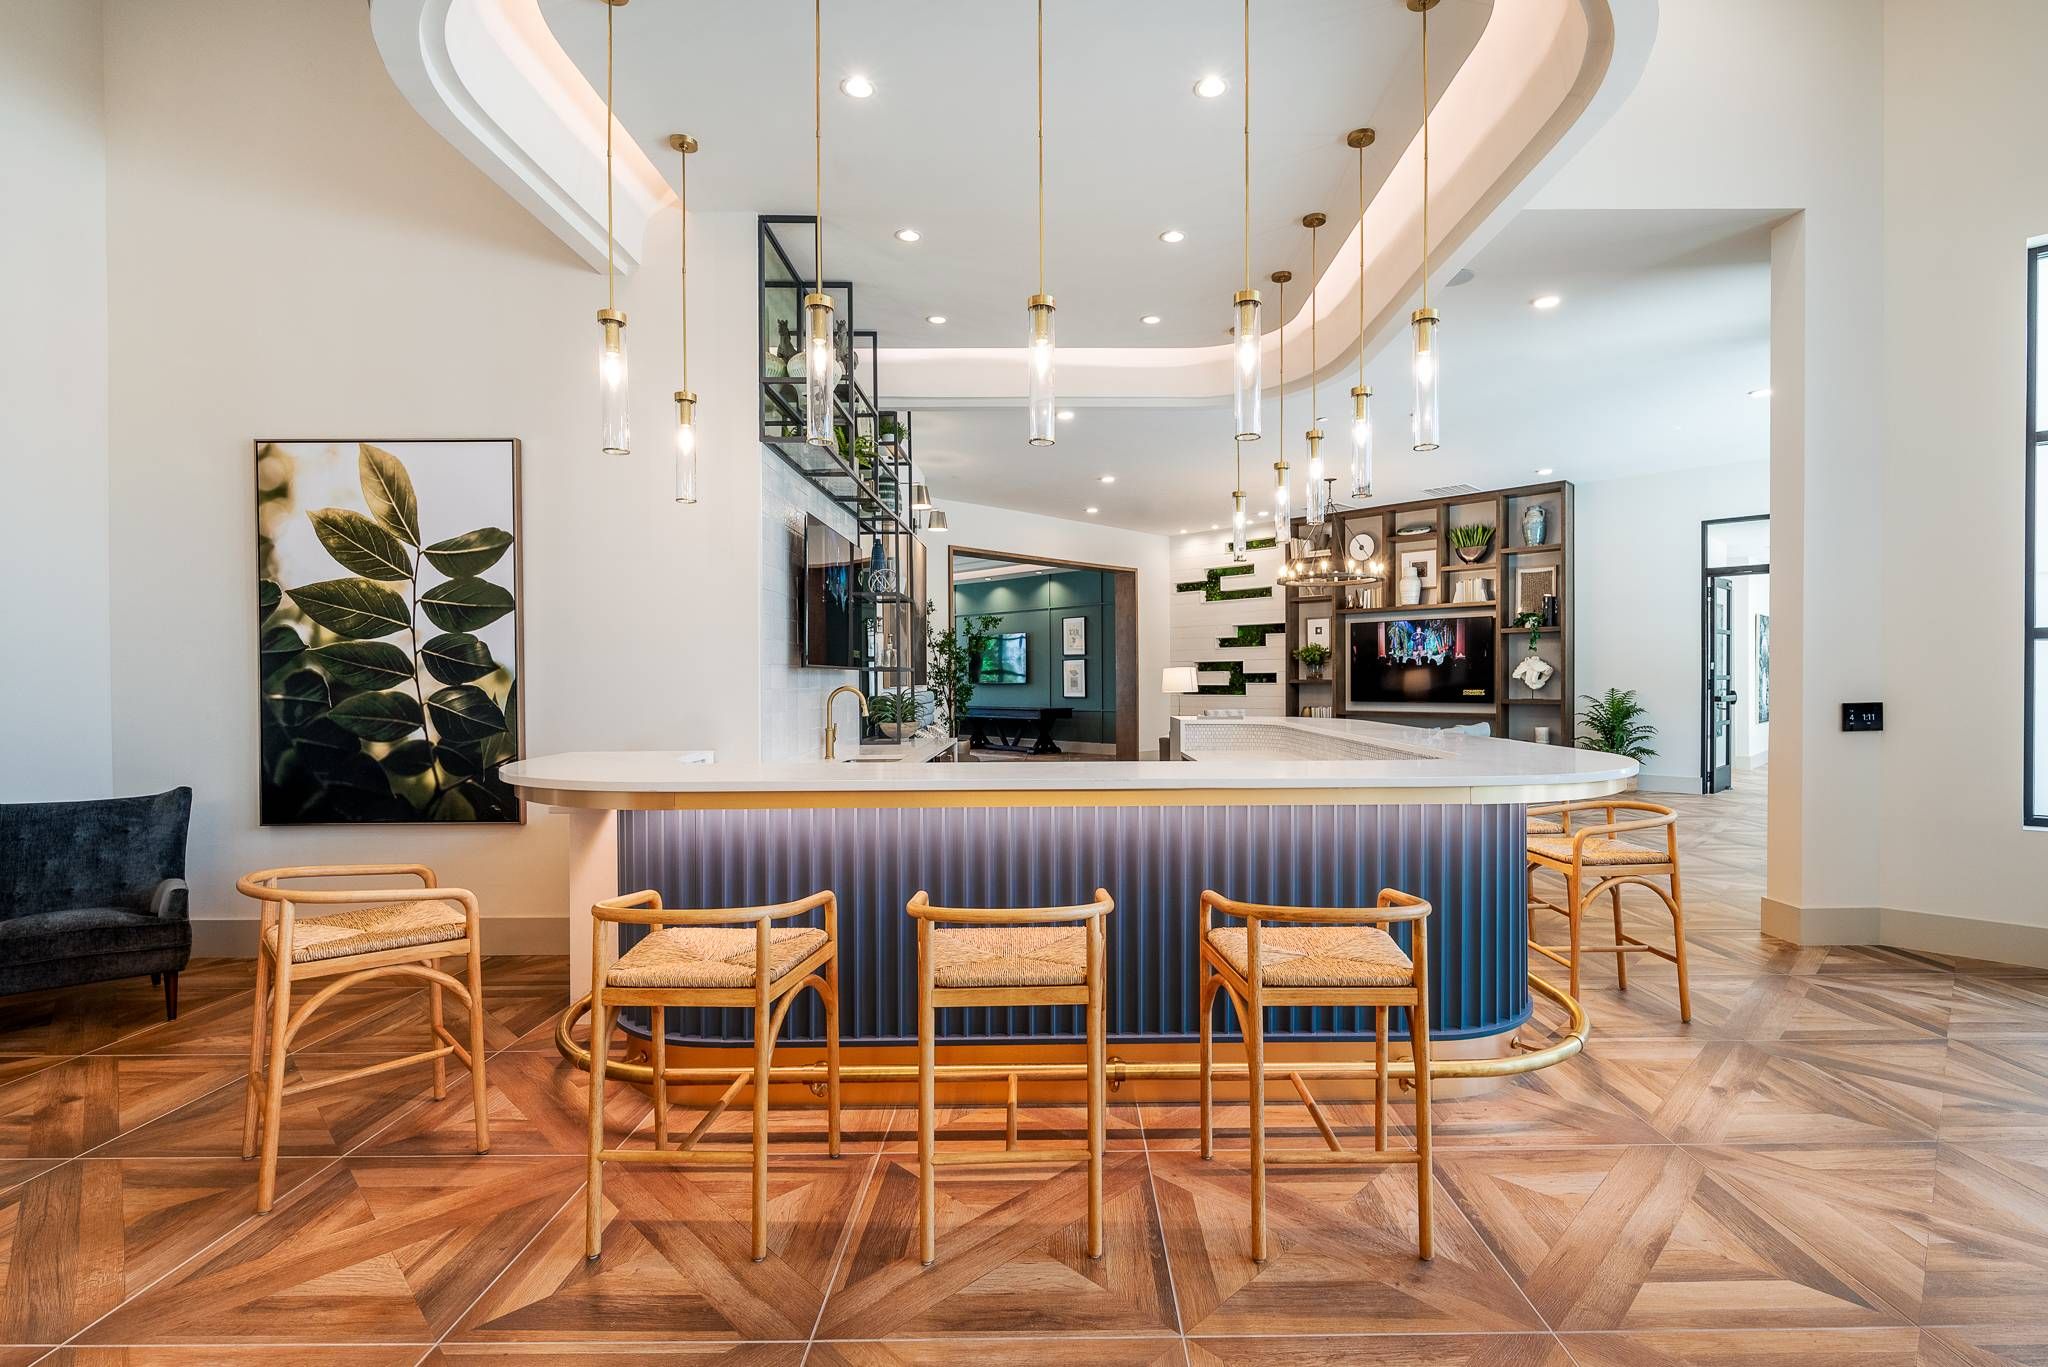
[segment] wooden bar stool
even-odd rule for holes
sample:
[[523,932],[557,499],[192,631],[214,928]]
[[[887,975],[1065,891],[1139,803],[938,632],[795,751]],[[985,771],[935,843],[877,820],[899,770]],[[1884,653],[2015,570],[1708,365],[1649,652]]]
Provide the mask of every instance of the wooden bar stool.
[[[1430,903],[1391,888],[1379,894],[1376,908],[1323,909],[1238,903],[1207,889],[1201,895],[1203,930],[1199,960],[1201,1157],[1213,1159],[1213,1002],[1219,989],[1229,996],[1243,1031],[1247,1058],[1251,1132],[1252,1258],[1262,1264],[1267,1257],[1266,1164],[1412,1164],[1416,1167],[1419,1258],[1433,1257],[1432,1191],[1426,927]],[[1266,1077],[1263,1011],[1268,1007],[1351,1006],[1372,1008],[1375,1021],[1375,1143],[1373,1151],[1346,1148],[1299,1073],[1286,1074],[1323,1136],[1327,1148],[1268,1150],[1265,1143],[1264,1092]],[[1409,1010],[1416,1100],[1415,1143],[1411,1150],[1389,1150],[1387,1114],[1390,1080],[1388,1025],[1390,1008]],[[1413,957],[1403,953],[1385,928],[1396,921],[1413,924]],[[1216,913],[1245,922],[1242,927],[1214,925]]]
[[[1116,905],[1105,889],[1097,888],[1090,903],[1081,906],[1013,909],[974,909],[933,907],[924,891],[917,892],[906,908],[916,922],[918,963],[920,1234],[921,1261],[928,1266],[935,1260],[936,1166],[947,1164],[991,1164],[1086,1159],[1088,1163],[1088,1257],[1102,1256],[1102,1174],[1105,1120],[1105,972],[1104,919]],[[1011,1088],[1008,1145],[1002,1152],[936,1153],[936,1010],[943,1008],[1084,1005],[1086,1026],[1088,1141],[1085,1150],[1015,1144],[1015,1090]]]
[[[433,871],[418,864],[292,866],[253,873],[237,880],[238,891],[262,903],[243,1136],[243,1158],[262,1152],[256,1210],[268,1213],[274,1201],[282,1100],[287,1097],[416,1064],[432,1062],[434,1099],[446,1096],[446,1058],[452,1054],[470,1069],[477,1152],[489,1150],[478,899],[465,889],[439,887]],[[286,1087],[283,1079],[290,1042],[319,1008],[348,987],[381,977],[412,977],[427,985],[428,1050]],[[288,880],[415,876],[427,894],[409,899],[395,888],[285,889],[277,886]],[[465,1003],[470,1019],[466,1049],[443,1025],[443,988]],[[292,1011],[293,984],[322,978],[334,979]],[[438,959],[465,957],[466,983],[435,966]],[[299,907],[356,904],[353,910],[300,918]]]
[[[769,1101],[773,1048],[784,1020],[802,988],[815,989],[823,1005],[826,1033],[828,1154],[837,1159],[841,1146],[836,897],[830,890],[772,906],[720,909],[664,909],[658,891],[648,890],[599,902],[593,908],[593,923],[586,1255],[593,1260],[601,1253],[601,1172],[604,1159],[674,1166],[752,1166],[752,1259],[758,1263],[767,1257],[767,1178]],[[739,1072],[688,1133],[670,1149],[665,1019],[667,1008],[753,1008],[753,1069]],[[620,1007],[650,1007],[654,1113],[652,1150],[604,1148],[604,1099],[608,1044]],[[696,1145],[749,1081],[754,1088],[751,1154],[699,1150]],[[607,967],[605,960],[605,926],[640,924],[655,928]],[[823,907],[823,928],[773,924]]]
[[[1619,988],[1627,989],[1627,954],[1648,953],[1675,964],[1681,1022],[1690,1022],[1690,1009],[1675,809],[1640,800],[1595,799],[1587,801],[1530,808],[1528,847],[1531,907],[1562,913],[1569,922],[1569,946],[1546,946],[1531,936],[1529,948],[1568,968],[1570,994],[1578,998],[1581,954],[1614,954]],[[1668,950],[1628,935],[1624,930],[1621,889],[1631,884],[1647,887],[1664,902],[1672,917],[1675,948]],[[1582,912],[1604,891],[1611,898],[1614,938],[1612,945],[1581,944]],[[1539,897],[1534,890],[1534,875],[1541,870],[1564,880],[1566,896],[1563,906]],[[1626,844],[1614,837],[1629,831],[1664,829],[1664,849]],[[1558,823],[1555,832],[1537,833],[1537,822]],[[1626,812],[1648,813],[1640,818],[1619,819]],[[1598,815],[1594,824],[1584,824],[1587,817]],[[1654,880],[1668,879],[1668,890]]]

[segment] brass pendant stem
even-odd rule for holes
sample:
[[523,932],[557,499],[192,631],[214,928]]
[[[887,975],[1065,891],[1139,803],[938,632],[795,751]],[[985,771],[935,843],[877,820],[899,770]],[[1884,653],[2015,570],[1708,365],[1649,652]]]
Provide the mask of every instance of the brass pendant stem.
[[1366,272],[1364,148],[1366,143],[1361,139],[1358,144],[1358,205],[1359,269],[1358,274],[1359,386],[1363,386],[1365,382],[1366,350],[1366,311],[1365,294]]
[[822,0],[814,0],[814,256],[816,268],[816,294],[825,293],[822,233]]
[[1038,295],[1045,296],[1045,189],[1044,166],[1044,0],[1037,0],[1037,130],[1037,181]]
[[613,20],[615,6],[606,4],[606,122],[605,137],[606,185],[607,259],[608,310],[616,311],[614,246],[615,238],[614,224],[613,121]]
[[1251,103],[1250,80],[1250,0],[1243,0],[1243,182],[1244,290],[1251,291],[1251,136],[1250,121]]
[[1421,11],[1422,33],[1422,88],[1423,138],[1421,225],[1422,231],[1422,305],[1425,311],[1429,308],[1430,273],[1429,268],[1430,242],[1429,217],[1430,165],[1429,39],[1428,7]]

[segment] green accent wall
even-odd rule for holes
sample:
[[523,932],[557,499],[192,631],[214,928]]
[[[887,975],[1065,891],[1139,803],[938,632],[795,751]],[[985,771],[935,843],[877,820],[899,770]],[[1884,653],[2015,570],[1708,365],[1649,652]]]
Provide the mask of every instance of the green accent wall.
[[[998,634],[1023,632],[1027,639],[1027,682],[1013,685],[977,684],[969,707],[1070,707],[1076,715],[1053,724],[1055,739],[1114,744],[1116,728],[1116,647],[1112,579],[1106,572],[1079,569],[957,583],[954,592],[955,619],[986,614],[999,617]],[[1067,657],[1063,651],[1064,620],[1077,616],[1086,622],[1086,655]],[[1063,688],[1064,664],[1068,658],[1086,661],[1086,696],[1067,698]]]

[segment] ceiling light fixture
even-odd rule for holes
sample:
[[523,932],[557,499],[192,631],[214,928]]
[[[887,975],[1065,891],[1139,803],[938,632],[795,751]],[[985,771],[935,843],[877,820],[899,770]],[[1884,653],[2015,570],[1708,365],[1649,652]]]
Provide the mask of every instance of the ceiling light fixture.
[[1414,386],[1413,449],[1419,452],[1437,451],[1440,445],[1440,414],[1439,410],[1440,356],[1437,338],[1439,315],[1429,307],[1429,188],[1430,130],[1428,13],[1440,0],[1407,0],[1408,9],[1421,15],[1422,119],[1422,185],[1421,208],[1422,250],[1422,306],[1412,314]]
[[927,516],[925,525],[927,531],[949,531],[948,514],[943,510],[933,510]]
[[1105,474],[1100,476],[1098,482],[1105,485],[1116,483],[1116,476],[1113,474]]
[[1094,506],[1090,506],[1085,509],[1087,514],[1094,515],[1099,513],[1099,508]]
[[1535,474],[1540,477],[1547,477],[1554,474],[1554,469],[1550,467],[1542,467],[1534,470]]
[[614,138],[613,95],[613,12],[628,0],[606,0],[606,122],[605,135],[607,258],[607,306],[596,314],[602,328],[599,359],[601,450],[608,455],[630,454],[630,429],[627,351],[624,336],[626,315],[616,307],[613,146]]
[[1141,316],[1141,323],[1148,326],[1157,326],[1162,320],[1160,315],[1152,314]]
[[935,314],[933,315],[927,315],[926,320],[928,324],[935,326],[944,326],[948,320],[946,316],[941,314]]
[[1182,242],[1185,238],[1185,233],[1177,229],[1170,229],[1160,232],[1159,239],[1163,242],[1169,244],[1176,244]]
[[837,447],[833,409],[837,384],[837,356],[834,344],[834,304],[824,285],[822,183],[822,0],[814,0],[814,260],[816,268],[816,289],[804,297],[806,333],[806,443],[836,451]]
[[696,138],[680,133],[669,137],[669,145],[679,153],[679,183],[680,293],[681,385],[673,395],[676,417],[675,440],[675,498],[677,502],[695,504],[698,500],[698,450],[694,411],[697,396],[690,390],[688,372],[687,237],[687,157],[699,149]]
[[1242,437],[1234,440],[1235,454],[1235,477],[1232,500],[1230,551],[1233,562],[1242,563],[1248,558],[1247,542],[1247,505],[1242,476]]
[[1360,334],[1357,384],[1350,390],[1353,401],[1351,428],[1350,498],[1353,503],[1371,500],[1373,472],[1372,428],[1370,414],[1371,387],[1365,381],[1367,340],[1366,331],[1365,152],[1376,140],[1376,131],[1370,127],[1351,130],[1345,142],[1357,152],[1358,230],[1359,242],[1358,271],[1358,325]]
[[1772,396],[1773,390],[1767,386],[1748,391],[1747,396],[1753,398],[1768,398]]
[[909,227],[905,227],[896,231],[894,235],[897,240],[904,243],[914,243],[921,240],[921,233],[916,229]]
[[1228,91],[1227,79],[1216,73],[1209,73],[1204,75],[1195,82],[1193,88],[1195,94],[1202,98],[1209,99],[1217,98]]
[[1557,308],[1562,302],[1561,296],[1556,294],[1544,294],[1531,299],[1531,305],[1534,309],[1545,311]]
[[865,99],[871,97],[877,89],[871,79],[862,74],[854,73],[841,80],[839,88],[843,94],[856,99]]
[[1276,284],[1276,315],[1280,321],[1278,327],[1278,415],[1276,439],[1278,447],[1273,468],[1275,474],[1273,516],[1280,535],[1291,535],[1292,514],[1291,491],[1288,479],[1289,468],[1285,450],[1285,333],[1284,284],[1291,280],[1291,271],[1281,270],[1273,272],[1269,279]]
[[1262,383],[1262,343],[1259,324],[1260,296],[1251,286],[1251,152],[1249,75],[1250,67],[1250,0],[1242,0],[1244,65],[1243,114],[1243,287],[1233,298],[1235,362],[1233,369],[1233,392],[1236,435],[1241,440],[1259,440],[1262,433],[1261,393]]
[[1075,415],[1075,411],[1070,409],[1060,409],[1057,414],[1057,420],[1062,421],[1070,421],[1074,419]]
[[1318,236],[1320,227],[1327,222],[1326,214],[1313,212],[1303,216],[1302,222],[1311,232],[1311,252],[1309,265],[1312,277],[1310,306],[1311,330],[1311,362],[1309,388],[1311,419],[1306,435],[1308,462],[1306,500],[1307,520],[1311,527],[1321,527],[1327,518],[1329,489],[1325,482],[1321,444],[1323,437],[1320,417],[1316,415],[1315,389],[1319,363],[1317,336],[1317,298],[1320,276],[1317,268],[1319,260]]
[[1048,447],[1056,442],[1054,411],[1054,298],[1045,290],[1044,73],[1044,0],[1037,0],[1037,201],[1038,291],[1029,298],[1027,331],[1029,444]]
[[928,486],[922,483],[913,483],[912,487],[911,508],[912,513],[930,511],[932,507]]

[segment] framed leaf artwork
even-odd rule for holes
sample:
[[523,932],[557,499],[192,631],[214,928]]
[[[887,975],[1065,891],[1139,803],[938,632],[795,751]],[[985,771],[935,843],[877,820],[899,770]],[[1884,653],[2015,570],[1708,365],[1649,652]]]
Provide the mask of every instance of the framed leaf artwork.
[[514,823],[524,820],[523,804],[498,771],[522,753],[518,691],[521,668],[518,441],[505,439],[436,441],[258,441],[255,446],[262,823],[268,825],[437,822]]

